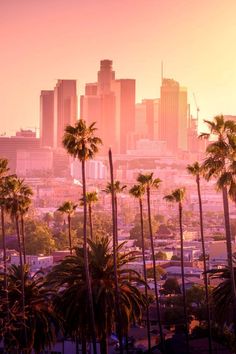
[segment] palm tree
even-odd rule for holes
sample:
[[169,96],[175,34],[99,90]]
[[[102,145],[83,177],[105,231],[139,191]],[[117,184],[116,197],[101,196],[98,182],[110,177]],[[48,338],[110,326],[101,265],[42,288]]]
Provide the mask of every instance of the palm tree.
[[86,274],[88,296],[90,305],[89,310],[90,316],[92,320],[93,346],[94,354],[98,353],[97,352],[96,347],[96,340],[95,325],[93,305],[92,291],[89,270],[88,252],[87,241],[87,213],[86,190],[85,163],[88,159],[93,159],[99,148],[98,148],[102,143],[101,139],[95,135],[96,130],[95,123],[90,124],[92,125],[87,126],[84,120],[80,119],[80,120],[76,122],[75,126],[68,125],[65,129],[65,133],[63,139],[63,147],[67,150],[68,154],[75,158],[79,159],[81,161],[83,190],[84,210],[83,233],[84,243],[83,247],[84,251],[84,258]]
[[[118,219],[118,206],[117,195],[123,193],[127,186],[125,185],[122,186],[120,181],[117,180],[113,182],[114,196],[114,206],[116,222],[115,224],[116,230],[116,243],[118,246],[118,223],[117,225]],[[108,182],[105,189],[103,191],[108,194],[112,194],[112,187],[111,182]]]
[[4,185],[5,184],[6,174],[7,174],[9,170],[8,165],[8,161],[5,159],[0,159],[0,199],[1,217],[1,221],[2,239],[3,257],[4,277],[4,283],[5,291],[7,288],[7,279],[6,275],[7,269],[6,245],[5,234],[5,206],[7,194],[7,191]]
[[180,188],[175,190],[170,194],[165,196],[164,199],[169,202],[176,203],[178,204],[179,212],[179,225],[180,231],[181,251],[181,274],[182,280],[183,300],[184,313],[185,323],[186,341],[187,345],[187,351],[189,354],[189,343],[188,326],[187,311],[186,294],[185,285],[184,264],[184,255],[183,250],[184,252],[183,243],[183,228],[182,219],[183,209],[182,204],[185,197],[185,188]]
[[142,185],[146,192],[147,197],[148,213],[149,232],[150,236],[151,244],[152,257],[153,269],[154,284],[155,290],[156,305],[157,315],[159,326],[161,345],[161,346],[164,351],[164,338],[161,321],[161,315],[159,299],[157,285],[156,263],[155,254],[153,235],[151,216],[150,194],[152,188],[158,189],[160,185],[161,181],[159,178],[153,178],[153,173],[142,174],[140,173],[137,178],[137,182]]
[[25,324],[25,298],[24,271],[22,255],[22,245],[20,229],[19,224],[20,218],[27,209],[30,202],[30,195],[32,195],[32,192],[28,186],[24,184],[24,180],[20,180],[15,176],[10,176],[6,179],[6,183],[5,187],[8,192],[8,195],[6,199],[6,209],[7,211],[15,222],[16,231],[18,243],[19,253],[19,259],[21,275],[21,295],[22,309],[24,328],[24,338],[26,344],[27,342],[27,332]]
[[72,254],[72,247],[71,230],[71,217],[74,213],[77,207],[77,205],[70,201],[67,201],[65,202],[56,210],[62,213],[67,215],[68,225],[68,236],[69,244],[70,254]]
[[[90,339],[91,318],[88,316],[89,304],[86,288],[86,275],[82,248],[76,248],[75,254],[67,257],[59,264],[54,267],[48,277],[48,282],[55,288],[56,292],[55,303],[56,309],[65,321],[65,333],[69,335],[74,339],[78,337],[83,338]],[[115,278],[113,250],[108,237],[104,237],[96,241],[88,240],[90,248],[88,253],[92,284],[96,330],[96,335],[100,342],[101,353],[108,354],[107,341],[109,336],[114,330],[114,325],[116,318],[116,282]],[[133,283],[136,283],[140,285],[144,283],[140,275],[136,272],[127,267],[128,262],[133,261],[137,258],[134,253],[124,253],[122,249],[123,244],[117,247],[118,284],[120,297],[119,309],[122,316],[122,335],[127,335],[130,323],[140,322],[142,311],[146,306],[146,298]]]
[[[145,193],[145,189],[143,185],[139,184],[140,185],[134,185],[129,191],[130,195],[137,199],[138,199],[139,203],[140,215],[141,237],[142,250],[143,266],[143,271],[145,283],[146,283],[145,288],[145,294],[146,298],[148,298],[147,277],[146,265],[145,252],[144,234],[143,219],[143,202],[142,200]],[[147,327],[148,345],[148,349],[150,353],[151,351],[151,343],[150,328],[150,324],[149,307],[147,303],[146,316],[147,314]]]
[[21,182],[21,186],[20,190],[21,198],[19,202],[20,215],[21,229],[22,240],[22,244],[23,260],[25,265],[26,263],[26,258],[25,239],[25,232],[24,221],[24,217],[27,213],[31,204],[31,198],[33,194],[33,193],[30,187],[24,183],[23,179]]
[[112,156],[112,152],[109,148],[109,160],[110,174],[110,178],[111,182],[107,186],[105,192],[111,194],[112,210],[112,215],[113,237],[113,258],[114,268],[115,290],[115,305],[116,312],[115,310],[116,329],[118,333],[119,343],[120,354],[124,353],[123,352],[123,348],[122,327],[122,319],[120,311],[120,296],[118,282],[118,270],[117,259],[118,255],[117,251],[118,241],[118,226],[117,217],[118,219],[117,210],[117,199],[115,186],[119,187],[120,183],[119,181],[114,182],[113,163]]
[[[43,272],[37,272],[32,276],[31,276],[28,265],[24,265],[23,270],[25,297],[25,311],[23,316],[20,304],[22,295],[21,291],[22,271],[20,267],[13,265],[9,269],[8,275],[9,293],[10,321],[12,329],[10,337],[9,335],[4,338],[5,345],[9,352],[15,352],[16,348],[23,352],[29,353],[33,350],[37,353],[39,353],[51,347],[51,346],[56,340],[56,335],[60,327],[60,322],[52,305],[52,297],[53,293],[48,286],[42,273]],[[25,330],[27,334],[26,339],[24,335]]]
[[[86,195],[86,201],[88,206],[89,216],[90,233],[90,237],[93,241],[93,230],[92,213],[92,205],[98,202],[98,193],[95,191],[91,191],[93,192],[87,192]],[[80,205],[83,206],[83,198],[81,198],[80,201]]]
[[[232,321],[232,304],[234,300],[231,287],[231,279],[230,270],[228,266],[224,267],[226,268],[208,270],[211,278],[220,280],[220,283],[213,289],[212,293],[212,297],[215,310],[215,315],[218,322],[222,325],[225,323],[230,324]],[[236,268],[234,268],[235,277],[236,275]]]
[[204,281],[205,291],[206,301],[207,313],[207,317],[209,336],[208,335],[209,343],[209,353],[212,353],[212,340],[211,319],[210,313],[209,296],[208,285],[207,274],[206,255],[205,246],[204,235],[203,224],[203,220],[202,201],[201,196],[200,181],[200,177],[202,174],[202,168],[197,161],[191,165],[188,165],[187,168],[188,173],[194,176],[196,180],[198,195],[199,207],[200,225],[200,229],[202,248],[203,261],[204,275]]
[[210,134],[214,134],[217,138],[217,140],[209,144],[206,150],[207,157],[203,163],[204,176],[208,181],[212,178],[216,178],[217,189],[222,191],[225,225],[226,241],[228,262],[228,266],[230,270],[231,278],[231,288],[234,300],[233,308],[234,314],[234,330],[236,336],[236,290],[234,270],[232,254],[232,240],[229,215],[229,208],[228,195],[235,203],[236,199],[236,166],[235,162],[236,148],[236,124],[232,121],[225,121],[223,115],[214,117],[213,121],[205,121],[210,129],[210,133],[204,133],[200,135],[200,137],[209,138]]

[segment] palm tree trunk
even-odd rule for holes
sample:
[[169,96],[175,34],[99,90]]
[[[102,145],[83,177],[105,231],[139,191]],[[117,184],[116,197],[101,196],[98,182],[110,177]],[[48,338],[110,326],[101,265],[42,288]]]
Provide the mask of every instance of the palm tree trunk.
[[213,351],[212,344],[212,338],[211,317],[210,313],[209,296],[208,286],[207,271],[206,260],[205,243],[204,239],[203,220],[202,201],[201,196],[200,183],[200,179],[199,174],[196,179],[197,184],[198,196],[199,204],[200,224],[201,241],[202,245],[203,262],[204,272],[204,284],[205,288],[206,304],[207,312],[208,332],[209,352],[209,354],[212,354],[212,349]]
[[[1,220],[2,238],[3,255],[3,259],[4,275],[4,288],[6,292],[7,290],[7,263],[6,250],[6,246],[5,229],[5,221],[4,212],[4,208],[5,207],[1,206]],[[6,293],[7,295],[7,292]]]
[[24,220],[23,215],[21,215],[21,230],[22,240],[22,244],[23,260],[23,264],[26,264],[26,257],[25,242],[25,235]]
[[189,343],[188,324],[187,313],[186,294],[184,272],[184,255],[183,240],[183,236],[182,217],[182,205],[180,201],[179,206],[179,222],[180,232],[181,250],[181,273],[182,283],[183,301],[184,313],[185,329],[186,339],[187,349],[187,353],[190,353],[189,347]]
[[164,342],[164,338],[161,321],[161,315],[159,298],[158,294],[157,283],[156,264],[155,255],[154,245],[153,234],[151,218],[150,198],[150,188],[148,185],[147,190],[147,195],[148,213],[149,231],[151,243],[151,247],[152,255],[154,282],[155,292],[156,304],[157,318],[159,326],[160,335],[161,345],[162,350],[165,351],[164,349],[165,347]]
[[116,220],[115,225],[115,236],[116,246],[118,246],[118,208],[117,197],[116,193],[114,193],[115,209],[115,222]]
[[70,255],[72,255],[72,247],[71,232],[71,216],[72,215],[68,214],[68,233],[69,243]]
[[87,213],[86,192],[86,188],[85,167],[85,162],[86,161],[82,160],[82,169],[83,191],[83,198],[84,204],[83,202],[84,214],[83,230],[84,242],[83,246],[84,254],[85,270],[86,276],[86,280],[88,292],[89,307],[90,315],[92,326],[92,332],[93,350],[94,354],[97,354],[96,341],[96,329],[94,312],[93,303],[92,289],[90,276],[89,267],[88,253],[87,240]]
[[223,193],[223,200],[224,214],[225,222],[226,242],[228,263],[228,265],[230,272],[231,287],[233,300],[233,311],[234,317],[233,315],[234,321],[234,332],[236,337],[236,291],[235,278],[233,261],[232,252],[232,241],[230,224],[229,213],[228,194],[227,187],[223,187],[222,191]]
[[[22,308],[23,318],[25,317],[25,293],[24,274],[24,269],[22,255],[22,251],[20,235],[19,220],[19,218],[17,214],[16,213],[15,218],[16,228],[17,236],[19,251],[20,270],[21,276],[21,282],[22,300]],[[27,332],[26,328],[25,319],[23,319],[24,324],[25,345],[27,346]]]
[[[148,300],[147,281],[146,262],[145,257],[145,248],[144,235],[143,216],[143,209],[142,200],[140,197],[139,201],[140,211],[140,215],[141,233],[142,250],[143,266],[143,270],[145,283],[145,295]],[[148,346],[148,352],[151,352],[151,345],[150,326],[150,321],[149,308],[149,304],[147,304],[146,314],[147,318],[147,328]]]
[[89,218],[90,232],[90,237],[92,241],[93,239],[93,231],[92,216],[92,210],[90,202],[88,207],[89,211]]
[[121,315],[119,309],[120,309],[119,304],[120,303],[119,298],[118,274],[117,271],[117,217],[115,201],[114,180],[113,172],[112,153],[110,149],[109,150],[109,160],[110,170],[111,186],[112,208],[113,233],[113,260],[114,266],[115,288],[115,293],[116,311],[116,315],[117,329],[119,341],[120,349],[120,354],[123,354],[123,344],[122,340],[121,323]]
[[104,333],[103,337],[101,338],[100,345],[100,353],[103,354],[108,354],[108,346],[107,335]]

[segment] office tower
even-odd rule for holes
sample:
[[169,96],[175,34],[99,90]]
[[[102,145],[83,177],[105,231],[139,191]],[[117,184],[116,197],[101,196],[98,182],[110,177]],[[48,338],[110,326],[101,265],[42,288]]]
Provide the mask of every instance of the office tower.
[[136,110],[135,117],[135,132],[136,140],[140,138],[146,138],[150,140],[158,140],[158,117],[159,111],[158,113],[159,105],[159,99],[145,99],[140,103],[136,104],[135,109]]
[[81,117],[89,123],[96,121],[99,135],[103,141],[103,145],[102,152],[107,153],[108,147],[112,148],[113,153],[126,153],[126,152],[135,129],[135,80],[129,79],[115,79],[115,73],[112,68],[112,60],[102,60],[100,63],[100,69],[97,75],[97,83],[86,84],[85,91],[85,95],[81,96],[80,107]]
[[117,136],[116,117],[116,100],[112,87],[115,77],[115,73],[112,69],[112,61],[108,60],[102,60],[100,63],[100,69],[97,75],[98,79],[97,83],[90,83],[86,84],[85,89],[85,95],[81,96],[80,103],[80,112],[81,118],[85,119],[89,124],[96,122],[96,126],[98,130],[97,134],[101,137],[103,144],[101,150],[103,153],[107,153],[108,148],[111,147],[113,152],[117,152],[118,140]]
[[109,94],[111,91],[112,81],[116,80],[115,79],[115,73],[112,69],[112,62],[113,61],[105,59],[107,60],[101,60],[100,63],[100,69],[98,72],[98,95],[107,94]]
[[54,148],[62,147],[62,139],[64,134],[64,130],[67,125],[74,125],[77,119],[77,103],[76,84],[76,80],[58,80],[58,81],[54,90]]
[[42,92],[41,90],[40,101],[40,140],[41,146],[44,146],[53,147],[53,143],[54,121],[54,91],[50,90],[43,90]]
[[125,154],[128,148],[129,148],[132,137],[132,135],[135,130],[135,80],[131,79],[120,79],[116,80],[114,88],[116,100],[116,130],[118,139],[118,149],[120,153]]
[[163,79],[162,81],[160,101],[159,108],[159,130],[158,134],[160,140],[163,140],[167,142],[167,149],[172,152],[176,152],[180,149],[183,150],[187,150],[187,140],[188,118],[187,92],[186,89],[181,88],[178,82],[172,79]]

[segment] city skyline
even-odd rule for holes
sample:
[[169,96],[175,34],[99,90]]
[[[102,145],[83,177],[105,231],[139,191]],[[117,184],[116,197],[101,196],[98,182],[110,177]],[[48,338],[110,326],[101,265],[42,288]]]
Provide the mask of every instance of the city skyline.
[[200,108],[200,117],[210,119],[218,113],[235,115],[235,100],[236,70],[234,66],[234,49],[232,45],[235,41],[235,28],[234,15],[236,8],[236,3],[230,0],[225,4],[218,0],[214,2],[192,1],[152,1],[144,2],[143,0],[122,2],[102,0],[99,4],[94,1],[52,0],[46,3],[24,0],[20,2],[3,0],[0,5],[1,29],[1,58],[0,75],[4,83],[0,89],[0,94],[3,102],[0,107],[1,125],[0,133],[7,132],[11,134],[14,123],[14,130],[36,126],[39,126],[39,94],[43,87],[54,87],[57,79],[76,79],[78,83],[78,97],[82,94],[85,82],[92,82],[97,66],[97,62],[103,58],[111,59],[120,77],[136,79],[136,102],[140,102],[144,99],[152,99],[160,96],[161,77],[161,61],[164,60],[164,76],[176,80],[188,88],[192,114],[196,113],[192,92],[196,94],[198,104]]

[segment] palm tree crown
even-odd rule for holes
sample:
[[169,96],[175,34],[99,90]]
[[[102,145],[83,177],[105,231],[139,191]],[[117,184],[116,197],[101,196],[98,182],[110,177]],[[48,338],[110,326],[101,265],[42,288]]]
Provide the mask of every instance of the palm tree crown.
[[159,178],[153,178],[153,173],[148,173],[144,174],[140,173],[137,178],[137,182],[138,182],[145,187],[149,188],[153,187],[157,189],[158,188],[159,188],[161,181]]
[[[98,193],[95,191],[91,191],[93,192],[87,192],[86,195],[86,201],[88,205],[91,205],[97,202],[98,200]],[[84,205],[84,201],[83,198],[80,198],[80,205],[82,206]]]
[[164,196],[164,199],[169,202],[183,203],[181,202],[184,200],[185,196],[185,188],[183,188],[185,187],[173,190],[171,194]]
[[73,203],[74,202],[68,201],[64,202],[57,210],[58,211],[65,214],[73,215],[76,210],[76,209],[78,205]]
[[98,151],[98,146],[102,144],[102,140],[98,137],[94,135],[97,128],[95,128],[95,122],[87,127],[86,122],[82,119],[78,120],[74,126],[68,125],[65,129],[63,140],[63,145],[69,154],[75,158],[77,158],[81,161],[84,160],[92,159]]
[[130,195],[131,195],[136,198],[141,199],[145,193],[145,189],[143,185],[139,184],[135,185],[129,190]]
[[[115,182],[114,180],[114,193],[117,194],[121,193],[125,190],[127,186],[125,185],[122,186],[120,181],[116,180]],[[111,194],[111,191],[112,187],[110,182],[108,182],[105,189],[103,191],[108,194]]]
[[203,170],[203,168],[199,163],[197,160],[196,162],[195,162],[191,165],[187,165],[187,169],[188,173],[192,175],[193,176],[198,177],[202,174]]

